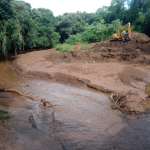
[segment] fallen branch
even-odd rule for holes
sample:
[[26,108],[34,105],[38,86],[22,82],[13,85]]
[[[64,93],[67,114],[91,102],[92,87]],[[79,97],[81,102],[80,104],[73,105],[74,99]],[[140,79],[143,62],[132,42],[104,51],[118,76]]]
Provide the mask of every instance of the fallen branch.
[[41,99],[41,102],[43,102],[43,106],[46,106],[46,103],[50,104],[53,108],[53,113],[52,114],[54,123],[55,121],[54,113],[55,111],[55,107],[51,102],[44,100],[46,99]]

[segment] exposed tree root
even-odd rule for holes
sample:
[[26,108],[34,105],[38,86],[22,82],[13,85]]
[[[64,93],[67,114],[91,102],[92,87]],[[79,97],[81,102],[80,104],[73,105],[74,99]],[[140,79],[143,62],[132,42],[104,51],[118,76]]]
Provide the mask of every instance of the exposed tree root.
[[51,102],[44,100],[46,99],[41,99],[41,102],[43,102],[43,106],[46,106],[46,103],[50,104],[53,108],[53,113],[52,114],[54,123],[55,121],[54,113],[55,111],[55,107]]
[[7,90],[4,88],[2,89],[0,89],[1,92],[11,92],[19,94],[19,95],[30,99],[34,101],[38,101],[36,99],[30,96],[23,95],[23,94],[18,91],[14,90]]
[[[18,91],[14,90],[7,90],[4,88],[0,88],[0,92],[13,92],[19,94],[19,95],[30,99],[34,101],[38,101],[36,99],[30,96],[23,95],[23,94]],[[46,99],[41,99],[41,102],[43,102],[43,105],[46,106],[46,103],[50,104],[53,108],[53,113],[52,114],[54,123],[55,121],[54,113],[55,111],[55,107],[51,102],[44,100]]]
[[126,93],[114,93],[110,95],[110,101],[112,104],[112,109],[118,109],[124,113],[128,114],[132,114],[137,115],[135,114],[140,114],[140,112],[136,111],[131,109],[127,104],[129,101],[129,97],[134,94],[136,95],[136,93],[133,93],[130,91]]

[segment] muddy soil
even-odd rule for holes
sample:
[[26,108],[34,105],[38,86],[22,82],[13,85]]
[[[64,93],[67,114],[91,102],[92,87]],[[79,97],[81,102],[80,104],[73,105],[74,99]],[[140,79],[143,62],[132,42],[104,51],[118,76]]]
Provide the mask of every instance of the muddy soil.
[[145,94],[145,85],[149,84],[150,78],[150,71],[149,67],[141,67],[141,62],[144,66],[144,64],[149,65],[150,51],[150,38],[144,34],[133,32],[132,35],[132,40],[127,42],[119,41],[113,41],[109,39],[104,42],[88,45],[88,49],[80,49],[81,44],[72,47],[72,51],[67,53],[63,52],[56,52],[53,48],[47,51],[33,52],[18,56],[18,58],[14,64],[14,68],[18,73],[20,75],[26,77],[35,77],[44,79],[48,79],[55,82],[60,82],[77,85],[88,87],[98,90],[102,92],[112,93],[124,93],[125,96],[130,90],[132,92],[132,96],[127,96],[125,101],[121,107],[126,108],[126,112],[131,113],[133,112],[138,114],[144,112],[143,105],[147,104],[146,103],[146,99],[148,95]]
[[[39,111],[39,102],[32,102],[30,101],[26,98],[19,96],[18,95],[6,92],[0,92],[0,110],[4,110],[10,112],[8,113],[12,116],[10,119],[6,120],[0,120],[0,150],[53,150],[63,150],[62,144],[58,141],[46,134],[42,132],[35,129],[35,123],[33,117],[33,112],[35,111]],[[30,95],[30,93],[25,93],[24,89],[26,88],[31,81],[19,77],[12,71],[8,68],[13,64],[11,62],[7,62],[5,63],[0,63],[0,88],[15,89],[20,91],[28,95]]]
[[144,34],[133,32],[132,35],[132,40],[127,42],[112,40],[113,39],[109,39],[103,42],[99,43],[94,43],[86,45],[89,47],[86,49],[82,49],[82,45],[80,44],[77,45],[72,47],[72,51],[68,52],[69,53],[59,52],[52,52],[50,56],[49,54],[46,58],[55,63],[93,63],[112,62],[128,62],[136,64],[138,63],[149,64],[150,60],[149,53],[150,55],[150,38]]
[[149,84],[150,78],[150,69],[148,68],[120,63],[81,63],[83,64],[77,63],[60,63],[58,64],[46,59],[47,56],[55,52],[53,49],[49,51],[32,52],[24,55],[20,55],[15,64],[15,69],[19,75],[30,78],[36,78],[49,80],[55,82],[61,82],[66,84],[92,88],[102,92],[109,93],[115,93],[122,92],[126,93],[132,90],[135,96],[131,99],[127,99],[127,102],[125,103],[125,107],[127,106],[129,111],[139,113],[144,112],[143,106],[146,102],[147,95],[145,93],[145,85]]
[[[14,89],[19,91],[25,95],[32,96],[38,100],[33,102],[27,98],[19,96],[15,94],[5,93],[0,93],[0,109],[8,110],[15,116],[10,120],[0,122],[0,149],[54,149],[65,149],[69,150],[84,149],[115,149],[132,150],[150,149],[150,132],[149,127],[150,117],[149,110],[150,106],[149,93],[150,70],[149,66],[150,58],[150,39],[145,35],[134,32],[132,35],[132,41],[126,42],[105,40],[106,42],[89,44],[89,49],[81,49],[81,45],[74,46],[71,52],[57,52],[53,49],[19,55],[12,68],[17,71],[17,75],[11,70],[12,66],[10,62],[0,63],[0,85],[8,89]],[[46,109],[41,103],[42,97],[54,104],[56,108],[55,116],[56,122],[53,122],[52,114],[53,110],[49,105]],[[123,112],[133,114],[137,114],[144,113],[138,119],[130,116],[125,116],[120,112],[111,108],[119,109]],[[96,91],[113,94],[111,101],[108,96],[102,94]],[[22,78],[18,76],[19,75],[28,78]],[[65,85],[59,83],[65,83]]]
[[[11,67],[11,63],[1,63],[0,66],[1,71],[0,76],[0,83],[7,89],[12,89],[17,90],[26,95],[31,96],[37,99],[37,103],[28,99],[15,94],[13,94],[13,98],[18,100],[16,102],[20,101],[23,105],[7,106],[6,105],[0,106],[0,109],[7,110],[12,114],[14,114],[13,118],[9,120],[0,122],[0,149],[9,150],[18,150],[22,149],[24,150],[28,149],[34,150],[41,149],[48,150],[50,149],[57,150],[61,143],[64,149],[69,150],[89,150],[93,149],[96,150],[103,149],[108,150],[112,149],[119,150],[141,150],[150,149],[150,130],[149,125],[150,119],[150,115],[142,114],[139,118],[124,116],[121,112],[111,109],[111,104],[108,97],[95,90],[79,88],[62,84],[54,83],[48,81],[37,79],[28,79],[17,76],[9,67]],[[41,97],[55,105],[56,109],[55,116],[56,122],[53,122],[52,113],[53,109],[49,105],[45,108],[40,102]],[[12,98],[12,95],[7,93],[1,93],[1,97],[6,97]]]

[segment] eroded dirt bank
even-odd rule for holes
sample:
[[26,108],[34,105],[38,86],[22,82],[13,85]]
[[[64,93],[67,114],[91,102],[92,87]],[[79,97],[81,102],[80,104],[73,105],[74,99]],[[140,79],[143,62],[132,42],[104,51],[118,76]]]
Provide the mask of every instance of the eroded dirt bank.
[[34,52],[26,53],[28,54],[19,55],[17,59],[14,63],[14,67],[18,74],[25,77],[32,77],[36,78],[47,79],[56,82],[60,82],[88,87],[98,90],[102,92],[113,93],[121,93],[124,97],[117,97],[112,101],[116,108],[128,113],[140,113],[145,111],[142,106],[146,104],[146,99],[148,95],[145,94],[145,85],[149,84],[150,78],[150,71],[149,67],[143,67],[139,65],[139,63],[148,64],[149,60],[150,39],[146,35],[137,33],[136,32],[132,34],[133,38],[132,41],[126,42],[118,41],[116,42],[108,40],[102,43],[90,44],[92,45],[89,49],[83,50],[79,49],[79,46],[74,46],[72,51],[68,53],[62,52],[57,52],[53,49],[42,51]]

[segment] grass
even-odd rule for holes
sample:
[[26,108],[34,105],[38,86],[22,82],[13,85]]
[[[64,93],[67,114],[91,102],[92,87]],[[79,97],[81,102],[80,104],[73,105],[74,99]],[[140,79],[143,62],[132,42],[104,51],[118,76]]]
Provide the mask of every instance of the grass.
[[55,50],[58,51],[67,52],[71,51],[71,46],[68,44],[65,43],[63,44],[56,45]]
[[10,119],[12,116],[13,118],[13,116],[9,114],[9,112],[2,110],[0,110],[0,120],[6,119]]
[[82,49],[88,49],[90,47],[86,44],[84,44],[79,48]]
[[141,36],[141,39],[144,40],[144,38],[145,37]]

